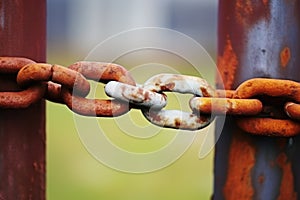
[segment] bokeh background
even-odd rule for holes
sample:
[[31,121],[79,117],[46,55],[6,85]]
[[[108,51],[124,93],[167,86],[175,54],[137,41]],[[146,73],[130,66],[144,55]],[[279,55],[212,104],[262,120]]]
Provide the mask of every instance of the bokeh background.
[[[104,165],[97,161],[86,149],[82,143],[76,129],[73,114],[66,106],[47,102],[47,199],[54,200],[80,200],[84,199],[91,200],[107,199],[112,200],[154,200],[179,200],[186,199],[191,200],[210,199],[213,191],[213,150],[203,160],[198,157],[200,145],[204,138],[204,134],[213,134],[213,129],[199,133],[191,147],[173,164],[165,168],[151,173],[135,174],[120,172]],[[211,57],[215,59],[216,55],[217,27],[217,0],[47,0],[47,62],[68,66],[77,61],[83,60],[94,47],[113,35],[135,28],[144,27],[162,27],[178,31],[187,35],[197,41],[207,50]],[[148,143],[137,138],[127,137],[112,128],[110,139],[114,143],[138,152],[143,152],[154,150],[175,135],[171,130],[166,130]],[[134,62],[124,61],[123,65],[127,68],[133,67]],[[214,79],[214,69],[210,68],[209,78],[212,83]],[[193,72],[185,71],[185,66],[181,66],[183,73],[191,74]],[[109,124],[111,119],[98,119],[103,120]],[[141,120],[139,124],[148,123]]]

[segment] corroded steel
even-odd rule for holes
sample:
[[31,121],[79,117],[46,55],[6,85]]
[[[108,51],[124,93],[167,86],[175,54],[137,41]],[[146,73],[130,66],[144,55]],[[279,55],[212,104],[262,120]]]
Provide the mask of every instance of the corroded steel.
[[[46,89],[45,84],[38,83],[38,84],[29,87],[21,91],[6,91],[0,92],[0,108],[4,108],[6,109],[10,108],[15,109],[26,108],[42,99],[45,93]],[[20,69],[26,65],[31,63],[35,63],[35,62],[31,60],[26,58],[4,57],[0,57],[0,72],[3,74],[16,74]]]
[[28,64],[35,63],[35,62],[31,60],[26,58],[16,57],[0,57],[0,73],[18,73],[21,68]]
[[108,117],[113,117],[121,115],[127,113],[130,109],[129,104],[116,100],[89,99],[78,96],[74,96],[73,97],[72,92],[70,92],[68,88],[62,87],[62,97],[66,105],[74,112],[83,115],[87,116]]
[[261,102],[259,100],[255,99],[237,99],[223,98],[195,97],[190,100],[190,106],[192,109],[197,111],[201,113],[209,114],[213,113],[215,115],[241,115],[245,116],[250,115],[255,115],[259,114],[262,110],[263,106]]
[[235,98],[246,99],[255,97],[261,95],[259,96],[266,95],[272,97],[283,97],[287,99],[297,101],[295,102],[300,102],[300,83],[294,81],[286,80],[275,79],[263,78],[254,78],[249,80],[245,81],[238,86],[235,93]]
[[[121,66],[112,63],[82,62],[75,63],[68,68],[56,65],[37,63],[24,58],[0,57],[0,72],[17,74],[17,83],[21,86],[31,86],[26,90],[15,92],[0,92],[0,108],[25,108],[43,98],[65,104],[78,114],[89,116],[108,117],[123,115],[132,108],[141,109],[148,120],[159,126],[195,130],[205,127],[217,115],[230,115],[239,116],[236,120],[239,127],[247,132],[257,135],[284,137],[290,137],[299,134],[298,123],[291,120],[299,120],[300,83],[290,80],[263,78],[257,78],[246,80],[239,85],[236,90],[215,90],[203,79],[197,77],[174,74],[158,74],[148,79],[144,85],[136,85],[129,72]],[[190,93],[194,95],[189,101],[189,105],[193,112],[188,113],[177,111],[160,111],[167,105],[167,97],[162,91],[185,93]],[[105,91],[113,100],[88,99],[84,98],[89,92],[90,85],[86,78],[106,83]],[[210,115],[212,119],[199,115]]]
[[67,68],[71,69],[80,73],[87,78],[92,80],[97,81],[107,82],[112,80],[116,80],[120,82],[125,83],[132,85],[136,84],[133,78],[129,72],[123,67],[117,64],[112,63],[92,62],[86,61],[83,61],[72,64]]
[[289,102],[285,104],[285,110],[287,115],[293,119],[300,120],[300,104],[292,102]]
[[21,86],[26,86],[30,84],[30,83],[46,81],[52,81],[68,87],[68,88],[73,90],[77,95],[85,96],[89,93],[90,89],[90,85],[88,81],[83,77],[83,75],[73,70],[66,68],[62,66],[40,63],[34,63],[32,64],[28,64],[22,68],[18,73],[17,78],[17,83]]
[[[39,101],[24,109],[0,109],[0,199],[6,200],[13,199],[37,199],[41,200],[45,199],[45,173],[46,167],[45,162],[46,150],[45,133],[45,106],[44,101],[39,99]],[[0,33],[0,56],[20,56],[35,60],[39,62],[45,62],[46,52],[46,0],[0,0],[0,16],[1,20]],[[11,74],[4,74],[0,73],[0,92],[13,92],[22,90],[15,81],[17,75]],[[27,61],[20,65],[12,63],[15,67],[28,64]],[[13,69],[6,72],[14,72],[19,69]],[[17,59],[12,62],[21,62]]]
[[254,135],[268,136],[287,137],[293,137],[299,135],[300,131],[300,124],[297,122],[290,120],[279,119],[265,118],[257,118],[252,117],[248,118],[241,118],[237,120],[236,121],[238,126],[243,130]]
[[[67,87],[62,87],[62,97],[67,106],[75,112],[82,115],[91,116],[102,116],[109,117],[118,116],[124,114],[130,110],[129,104],[115,99],[113,100],[89,99],[81,97],[71,91]],[[90,79],[105,83],[105,82],[113,80],[128,84],[135,86],[136,84],[134,80],[126,69],[119,65],[111,63],[89,62],[79,62],[70,66],[69,68],[78,72],[88,79]]]
[[31,86],[24,90],[15,92],[0,92],[0,108],[3,109],[14,109],[27,108],[33,104],[41,100],[43,97],[46,91],[46,86],[47,85],[38,83],[32,86]]
[[[300,7],[300,1],[271,0],[253,1],[232,0],[234,1],[219,0],[218,67],[220,74],[218,88],[224,83],[225,89],[235,89],[243,82],[252,78],[265,78],[286,79],[300,81],[298,67],[300,63],[300,37],[300,17],[299,13]],[[229,200],[234,199],[298,199],[300,188],[298,184],[300,179],[298,154],[300,153],[298,136],[292,139],[251,136],[238,128],[232,117],[227,117],[224,128],[216,146],[215,165],[214,199],[219,200],[224,199]],[[220,128],[217,120],[216,130]],[[275,104],[269,105],[273,109]],[[257,123],[250,126],[255,127]]]
[[[273,98],[280,97],[285,100],[300,102],[300,84],[296,82],[287,80],[272,79],[260,78],[255,78],[246,81],[239,85],[236,91],[235,98],[251,98],[259,96],[269,96]],[[237,119],[237,123],[240,128],[249,133],[255,134],[259,135],[272,136],[290,137],[295,136],[300,133],[300,128],[299,123],[293,121],[288,119],[259,118],[250,117],[252,118],[241,118]],[[269,115],[272,117],[277,117],[275,111],[271,111],[269,108]],[[291,118],[295,115],[290,115]],[[293,112],[296,113],[296,111]]]

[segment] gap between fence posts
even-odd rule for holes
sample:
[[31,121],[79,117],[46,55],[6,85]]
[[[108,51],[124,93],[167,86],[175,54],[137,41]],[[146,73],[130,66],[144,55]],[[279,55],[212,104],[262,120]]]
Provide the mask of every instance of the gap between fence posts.
[[[26,109],[0,109],[0,200],[13,199],[45,199],[45,134],[45,102],[42,100]],[[39,62],[46,62],[46,1],[42,0],[0,0],[0,56],[13,56],[26,57]],[[7,75],[0,75],[0,91],[14,91],[19,89],[15,81],[15,76]]]
[[[299,70],[300,62],[300,0],[291,1],[279,0],[246,1],[236,0],[231,1],[219,0],[218,60],[218,67],[225,85],[225,89],[234,89],[242,82],[253,77],[265,77],[287,79],[300,81],[300,74]],[[299,170],[300,164],[298,156],[300,152],[299,136],[291,139],[285,138],[259,137],[249,135],[238,128],[231,117],[227,117],[222,134],[216,146],[215,163],[214,194],[213,199],[219,200],[224,199],[228,200],[245,199],[297,199],[300,195],[300,175]]]

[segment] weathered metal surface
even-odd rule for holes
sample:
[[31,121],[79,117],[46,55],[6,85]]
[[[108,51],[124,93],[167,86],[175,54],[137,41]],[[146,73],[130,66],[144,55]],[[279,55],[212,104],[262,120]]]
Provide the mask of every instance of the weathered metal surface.
[[[193,94],[198,96],[211,97],[215,94],[214,89],[204,79],[197,77],[183,75],[169,74],[160,74],[152,77],[145,82],[143,86],[144,89],[156,92],[170,91],[175,92],[186,94]],[[159,126],[180,129],[195,130],[203,128],[208,125],[209,125],[211,121],[211,117],[202,115],[199,111],[191,113],[184,112],[179,110],[154,110],[150,108],[145,108],[141,110],[147,120]]]
[[260,95],[266,95],[272,97],[280,97],[284,98],[298,102],[300,102],[300,83],[294,81],[264,78],[254,78],[249,80],[248,80],[239,85],[237,89],[235,94],[236,98],[246,99],[249,98],[253,98]]
[[[29,87],[21,91],[15,92],[17,91],[11,92],[0,92],[0,108],[11,108],[15,109],[22,108],[26,108],[40,100],[43,97],[46,90],[45,84],[38,84]],[[35,62],[31,60],[26,58],[4,57],[0,57],[0,73],[3,74],[15,74],[23,67],[28,64],[34,63]]]
[[[223,81],[226,89],[235,89],[241,83],[251,78],[258,77],[267,77],[300,81],[300,74],[297,69],[300,63],[300,20],[300,1],[271,0],[251,1],[236,0],[230,1],[220,0],[219,5],[218,68],[221,75],[218,79],[219,85]],[[299,181],[300,177],[299,169],[300,165],[297,156],[300,150],[298,146],[299,138],[288,139],[252,136],[245,133],[238,128],[231,117],[227,117],[223,131],[216,147],[215,166],[215,172],[214,199],[297,199],[300,193]]]
[[[97,99],[89,99],[81,97],[76,94],[65,87],[62,87],[62,97],[67,106],[75,112],[84,115],[89,116],[108,117],[112,117],[121,115],[127,113],[130,109],[128,102],[123,102],[116,99],[111,100]],[[88,79],[106,83],[105,82],[114,80],[131,85],[135,86],[136,84],[134,80],[128,71],[123,67],[119,65],[111,63],[90,62],[86,61],[81,61],[69,66],[69,69],[73,70],[80,73]]]
[[[45,199],[45,108],[44,101],[40,101],[26,109],[0,109],[0,199]],[[46,26],[45,12],[46,8],[45,1],[41,0],[13,0],[15,1],[0,0],[0,56],[20,56],[29,58],[39,62],[45,62]],[[16,75],[0,75],[0,91],[13,91],[20,90],[15,81]]]
[[15,73],[19,72],[19,70],[23,67],[28,64],[35,63],[35,62],[31,60],[26,58],[16,57],[0,57],[0,73]]
[[166,95],[155,92],[148,90],[143,89],[142,87],[129,85],[115,81],[110,81],[110,82],[106,84],[105,89],[106,94],[114,98],[128,102],[136,106],[139,106],[150,107],[153,109],[160,109],[166,106],[167,102],[166,99]]
[[89,116],[93,117],[97,116],[98,117],[114,117],[122,115],[126,113],[130,110],[129,104],[125,102],[120,101],[113,99],[114,100],[96,99],[90,99],[78,96],[73,96],[71,91],[67,88],[63,86],[62,89],[62,97],[64,102],[72,111],[81,115]]
[[[135,82],[128,71],[121,66],[111,63],[81,62],[76,63],[67,68],[61,66],[42,63],[36,63],[28,59],[15,57],[0,57],[0,72],[6,74],[17,74],[17,83],[25,89],[18,92],[0,92],[0,108],[25,108],[45,97],[60,103],[66,103],[71,109],[80,114],[91,116],[118,116],[126,113],[131,108],[139,108],[146,111],[144,114],[148,120],[158,125],[175,128],[196,129],[204,127],[208,122],[196,115],[237,115],[241,117],[236,120],[239,127],[246,132],[258,135],[284,137],[291,137],[300,133],[300,125],[293,120],[298,119],[300,114],[297,104],[288,101],[300,103],[300,83],[289,80],[265,78],[255,78],[244,81],[234,90],[213,90],[206,81],[201,78],[183,75],[169,74],[161,74],[153,76],[143,85],[136,86]],[[184,93],[190,93],[196,95],[188,102],[193,113],[189,114],[176,111],[158,111],[167,105],[167,96],[160,91],[168,91]],[[102,82],[110,81],[105,86],[105,93],[117,100],[89,100],[84,98],[89,93],[90,85],[85,77]],[[128,82],[111,81],[115,79]],[[214,96],[212,97],[197,97],[199,96]],[[270,104],[263,106],[263,102]],[[47,91],[45,86],[47,81]],[[61,90],[61,86],[66,87]],[[174,115],[179,112],[178,116]]]
[[34,64],[29,64],[25,66],[18,72],[17,79],[17,83],[21,86],[27,86],[31,84],[36,82],[51,81],[66,86],[78,95],[86,96],[90,90],[90,83],[86,80],[84,76],[76,71],[66,68],[62,66],[40,63],[32,63]]
[[261,96],[262,100],[266,99],[268,96],[269,104],[271,105],[265,105],[263,111],[260,115],[266,115],[262,118],[261,116],[256,117],[246,118],[237,119],[237,123],[240,128],[249,133],[257,135],[273,136],[290,137],[297,136],[300,132],[300,124],[288,118],[285,114],[285,109],[284,102],[288,100],[289,101],[300,102],[300,84],[294,81],[278,79],[260,78],[254,78],[244,82],[237,87],[235,95],[238,98],[252,98]]
[[120,82],[125,83],[132,85],[136,84],[133,78],[129,72],[128,70],[127,70],[123,67],[117,64],[111,63],[94,62],[86,61],[80,61],[69,66],[68,68],[78,72],[82,74],[87,78],[92,80],[105,82],[113,80],[116,80]]
[[155,110],[143,109],[142,112],[146,119],[152,123],[162,127],[166,127],[178,129],[192,130],[196,130],[201,129],[205,127],[211,123],[210,117],[197,115],[192,113],[185,112],[178,110],[158,110],[160,111]]
[[287,104],[286,102],[285,108],[286,114],[290,117],[297,120],[300,120],[300,104],[292,102],[288,102]]
[[143,84],[143,88],[149,90],[157,92],[164,91],[170,91],[182,93],[187,93],[196,95],[201,96],[209,97],[213,96],[215,92],[213,88],[209,85],[207,81],[201,78],[197,77],[184,75],[170,74],[159,74],[154,76],[149,79]]
[[259,114],[262,110],[262,104],[259,100],[255,99],[239,99],[219,98],[199,97],[195,97],[190,100],[190,106],[192,109],[205,114],[209,114],[213,113],[215,115],[241,115],[245,116],[250,115],[255,115]]
[[43,98],[46,91],[46,85],[44,84],[36,84],[32,86],[31,86],[24,90],[16,92],[0,92],[0,108],[5,109],[11,108],[12,109],[18,109],[27,108],[31,105],[34,104],[39,101]]
[[300,124],[297,122],[292,120],[282,119],[263,118],[261,117],[248,117],[250,118],[245,118],[237,119],[236,122],[239,128],[240,128],[248,133],[250,133],[253,135],[265,136],[286,137],[292,137],[296,136],[300,134]]

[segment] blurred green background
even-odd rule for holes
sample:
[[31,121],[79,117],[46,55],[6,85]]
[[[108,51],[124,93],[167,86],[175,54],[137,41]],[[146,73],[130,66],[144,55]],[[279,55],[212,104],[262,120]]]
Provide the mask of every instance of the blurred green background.
[[[47,102],[47,200],[97,200],[101,199],[114,200],[153,200],[210,199],[213,191],[213,150],[203,160],[198,157],[201,144],[207,134],[213,134],[213,128],[207,128],[197,132],[197,137],[189,149],[175,162],[169,166],[154,172],[138,174],[119,172],[104,165],[95,159],[87,150],[81,140],[75,126],[74,115],[66,106]],[[92,48],[114,34],[134,28],[148,26],[163,27],[182,32],[198,42],[215,58],[217,5],[217,1],[203,0],[155,0],[151,1],[143,0],[47,0],[47,7],[48,45],[47,56],[47,62],[67,66],[79,60],[84,60]],[[109,137],[111,141],[125,149],[137,152],[145,152],[152,151],[162,146],[177,134],[167,129],[149,140],[130,137],[125,135],[117,128],[110,130]],[[163,59],[172,61],[166,63],[171,67],[184,74],[200,76],[188,67],[186,63],[175,60],[167,55]],[[205,76],[212,84],[214,81],[214,68],[207,68],[208,63],[202,62]],[[118,63],[123,65],[129,70],[141,64],[137,62],[120,59]],[[139,111],[131,111],[129,115],[133,115],[139,124],[147,124]],[[176,97],[169,96],[168,108],[181,108]],[[141,83],[145,79],[149,78],[149,74],[136,72],[133,76]],[[96,88],[98,97],[104,97],[103,84]],[[104,122],[108,128],[114,119],[99,119],[99,123]],[[187,102],[190,96],[186,95],[179,95],[180,101]],[[160,71],[153,68],[153,74]]]

